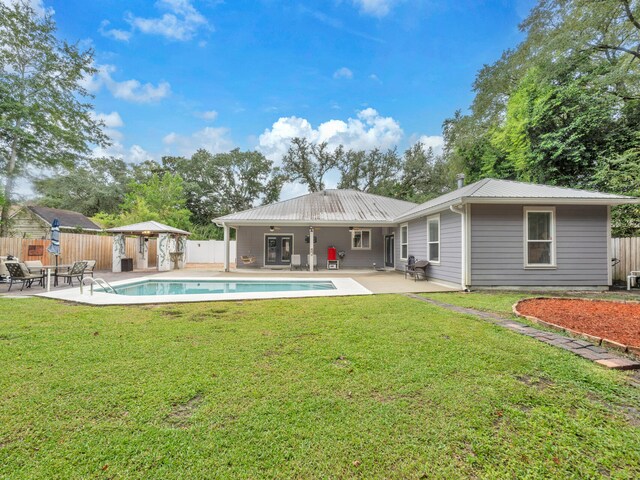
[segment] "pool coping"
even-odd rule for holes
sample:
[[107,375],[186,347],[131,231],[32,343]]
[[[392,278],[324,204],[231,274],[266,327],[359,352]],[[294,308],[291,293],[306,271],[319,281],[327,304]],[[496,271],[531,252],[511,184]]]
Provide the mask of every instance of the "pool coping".
[[[89,294],[90,288],[87,284],[82,294],[80,287],[51,292],[40,293],[35,296],[99,306],[116,305],[133,305],[222,301],[298,298],[372,295],[373,293],[358,282],[351,278],[323,277],[325,278],[305,278],[304,282],[324,282],[331,281],[336,288],[331,290],[292,291],[272,292],[253,292],[214,294],[147,295],[131,296],[94,291],[93,295]],[[188,281],[238,281],[285,282],[289,281],[293,282],[302,281],[298,277],[280,277],[270,280],[263,278],[231,277],[181,277],[155,275],[111,282],[111,286],[120,286],[153,280]]]

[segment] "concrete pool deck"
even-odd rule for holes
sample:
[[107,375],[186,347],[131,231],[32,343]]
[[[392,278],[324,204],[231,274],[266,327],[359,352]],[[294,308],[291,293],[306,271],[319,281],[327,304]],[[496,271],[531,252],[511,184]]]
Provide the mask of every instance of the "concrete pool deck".
[[[241,269],[224,272],[217,266],[208,266],[198,265],[184,269],[159,273],[155,270],[114,273],[107,271],[95,271],[95,278],[102,278],[111,283],[128,282],[145,278],[153,279],[158,278],[214,278],[220,280],[233,278],[238,279],[260,278],[269,279],[283,279],[288,278],[297,280],[318,279],[324,280],[333,279],[352,279],[373,294],[398,293],[422,293],[456,291],[455,288],[430,281],[415,281],[410,278],[405,279],[403,274],[395,271],[349,270],[330,271],[324,270],[314,272],[281,270],[249,269]],[[12,290],[8,292],[8,283],[0,284],[0,297],[28,297],[45,294],[46,290],[39,286],[35,285],[22,291],[19,284],[14,285]],[[57,287],[51,287],[51,293],[61,293],[72,289],[67,285],[61,285]],[[78,290],[77,282],[74,282],[73,290]],[[66,297],[66,294],[54,297]]]

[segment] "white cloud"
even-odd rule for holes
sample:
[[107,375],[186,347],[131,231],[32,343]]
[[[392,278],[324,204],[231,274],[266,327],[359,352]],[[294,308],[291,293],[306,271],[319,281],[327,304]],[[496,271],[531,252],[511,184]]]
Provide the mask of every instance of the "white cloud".
[[350,69],[346,67],[342,67],[334,72],[333,77],[335,79],[352,79],[353,77],[353,73]]
[[142,18],[129,13],[126,19],[133,29],[136,29],[143,33],[163,36],[169,39],[182,41],[191,40],[200,28],[210,27],[206,18],[199,12],[195,9],[190,0],[159,0],[156,4],[157,7],[168,11],[161,16],[153,18]]
[[383,84],[379,77],[375,74],[370,74],[369,77],[369,79],[377,83]]
[[204,120],[209,121],[214,121],[218,116],[218,112],[214,110],[209,110],[211,111],[196,112],[196,116]]
[[360,8],[361,13],[373,16],[380,17],[386,16],[390,11],[392,6],[395,1],[393,0],[354,0],[352,2]]
[[103,122],[106,128],[119,128],[125,125],[121,117],[118,112],[114,111],[110,113],[95,113],[91,116],[95,119]]
[[9,6],[19,3],[23,2],[29,4],[35,12],[37,16],[42,17],[46,14],[53,15],[55,12],[52,7],[44,7],[44,0],[0,0],[0,3]]
[[419,142],[423,144],[427,148],[432,148],[434,154],[438,155],[442,153],[444,145],[444,140],[442,136],[436,135],[431,136],[425,135],[421,135],[415,143]]
[[116,29],[107,29],[110,23],[108,20],[103,20],[98,30],[100,34],[106,37],[114,39],[119,41],[123,41],[128,42],[132,35],[132,32],[124,30]]
[[119,82],[112,78],[112,74],[116,72],[116,67],[112,65],[101,65],[97,67],[98,72],[92,77],[87,77],[83,79],[82,86],[92,93],[96,93],[104,86],[109,90],[114,97],[136,103],[149,103],[156,102],[168,96],[171,92],[170,84],[167,82],[161,82],[155,86],[150,83],[143,84],[136,79],[132,79]]
[[257,148],[269,158],[277,162],[281,160],[288,148],[292,138],[303,137],[314,143],[327,142],[332,149],[342,144],[347,149],[369,150],[375,148],[387,149],[396,146],[403,137],[403,132],[398,122],[390,117],[383,117],[374,108],[367,108],[357,113],[357,118],[350,118],[345,121],[335,119],[322,123],[314,129],[307,119],[296,117],[282,117],[277,121],[259,137]]
[[201,148],[205,149],[214,154],[228,151],[235,147],[229,136],[229,129],[222,127],[205,127],[204,129],[197,131],[190,135],[182,135],[172,132],[167,135],[163,138],[163,142],[168,148],[170,152],[180,155],[188,156],[192,155],[195,151]]

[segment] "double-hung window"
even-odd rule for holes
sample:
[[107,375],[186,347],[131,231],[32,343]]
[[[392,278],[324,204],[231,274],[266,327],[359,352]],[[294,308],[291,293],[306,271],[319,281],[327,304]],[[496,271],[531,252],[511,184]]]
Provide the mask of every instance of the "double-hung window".
[[440,263],[440,215],[435,215],[427,218],[427,238],[428,246],[427,259],[432,263]]
[[525,207],[524,211],[525,235],[525,267],[555,267],[555,207]]
[[408,260],[408,224],[404,224],[400,226],[400,260]]
[[367,229],[353,229],[351,233],[352,234],[351,249],[354,250],[371,250],[371,230]]

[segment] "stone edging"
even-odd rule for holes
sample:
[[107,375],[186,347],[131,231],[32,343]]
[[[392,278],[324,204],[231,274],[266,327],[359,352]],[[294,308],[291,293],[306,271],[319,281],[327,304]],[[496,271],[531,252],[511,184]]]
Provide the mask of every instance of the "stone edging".
[[633,304],[640,304],[637,301],[592,299],[588,299],[569,297],[534,297],[521,300],[516,303],[512,306],[512,310],[515,315],[519,317],[524,318],[534,323],[539,324],[554,330],[566,333],[570,335],[590,342],[597,345],[618,350],[630,354],[640,360],[640,347],[636,346],[625,345],[610,339],[595,336],[545,321],[536,317],[523,314],[518,311],[518,305],[534,300],[544,300],[548,299],[555,300],[576,300],[594,302],[599,302]]

